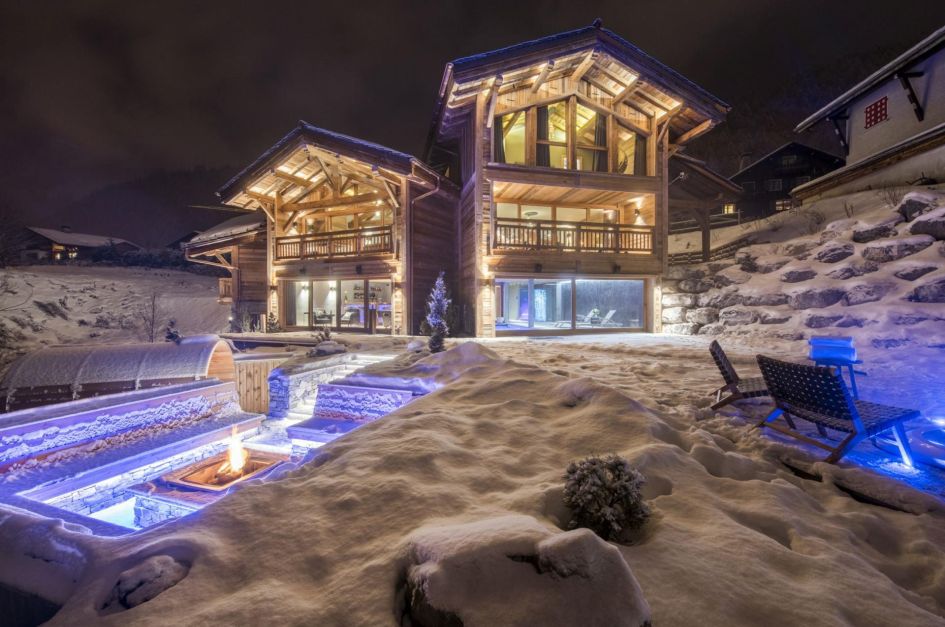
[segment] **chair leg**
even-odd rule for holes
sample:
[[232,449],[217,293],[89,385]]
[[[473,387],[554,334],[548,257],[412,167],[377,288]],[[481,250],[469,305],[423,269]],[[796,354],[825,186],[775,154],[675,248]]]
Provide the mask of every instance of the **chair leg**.
[[818,431],[818,432],[823,438],[828,439],[829,439],[829,435],[826,430],[826,429],[822,424],[816,423],[816,427]]
[[914,461],[910,445],[904,428],[901,422],[894,425],[893,430],[894,436],[901,455],[902,460],[904,464],[910,467],[914,467]]
[[737,394],[732,394],[714,403],[711,407],[712,410],[715,411],[726,405],[727,405],[741,398],[741,395]]
[[784,414],[784,419],[791,429],[796,431],[797,429],[796,425],[792,417],[787,413]]
[[779,408],[775,408],[761,421],[752,428],[759,428],[763,427],[766,423],[771,422],[775,420],[785,412]]
[[854,399],[858,399],[858,392],[855,373],[852,364],[848,366],[850,380],[850,384],[852,395]]
[[825,460],[828,463],[835,463],[838,461],[857,445],[864,437],[857,433],[852,433],[845,438],[837,448],[833,449],[833,453]]

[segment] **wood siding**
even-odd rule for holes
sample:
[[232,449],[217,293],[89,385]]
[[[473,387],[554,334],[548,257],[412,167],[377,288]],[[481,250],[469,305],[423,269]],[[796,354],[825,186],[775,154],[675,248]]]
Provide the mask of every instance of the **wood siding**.
[[411,183],[409,189],[408,218],[409,276],[406,286],[407,307],[409,318],[407,332],[415,334],[420,333],[420,324],[425,314],[427,297],[440,271],[445,271],[446,280],[454,299],[458,296],[457,291],[460,283],[457,279],[458,255],[456,221],[456,194],[452,186],[444,187],[432,194],[424,187]]

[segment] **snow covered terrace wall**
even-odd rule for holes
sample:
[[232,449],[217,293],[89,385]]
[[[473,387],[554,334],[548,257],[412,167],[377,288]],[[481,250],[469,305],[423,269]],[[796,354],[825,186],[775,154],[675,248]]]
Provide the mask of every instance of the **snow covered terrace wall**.
[[26,355],[13,363],[0,383],[0,411],[4,412],[102,395],[213,378],[223,381],[234,381],[235,368],[231,347],[216,335],[186,337],[178,343],[171,342],[132,344],[65,346],[45,348]]

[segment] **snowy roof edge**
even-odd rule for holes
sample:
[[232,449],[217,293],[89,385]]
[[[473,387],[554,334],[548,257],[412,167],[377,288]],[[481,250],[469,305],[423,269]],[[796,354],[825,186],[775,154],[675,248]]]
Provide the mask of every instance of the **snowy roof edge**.
[[878,85],[899,71],[935,52],[945,44],[945,27],[944,25],[919,42],[841,95],[805,119],[796,126],[794,131],[798,133],[808,129],[821,120],[828,117],[839,109],[846,107],[850,102],[870,89]]

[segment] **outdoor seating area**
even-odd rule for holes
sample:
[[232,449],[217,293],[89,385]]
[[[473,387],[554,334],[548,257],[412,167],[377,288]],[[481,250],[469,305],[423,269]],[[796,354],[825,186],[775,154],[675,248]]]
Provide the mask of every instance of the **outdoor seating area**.
[[[852,338],[842,337],[815,337],[810,340],[811,351],[808,357],[815,365],[788,362],[761,355],[756,358],[763,377],[757,378],[740,378],[718,341],[712,341],[710,352],[726,383],[716,391],[716,403],[711,406],[715,410],[740,399],[770,396],[775,406],[756,426],[769,428],[830,452],[825,461],[835,464],[863,440],[870,439],[880,449],[880,435],[884,444],[892,443],[905,466],[914,466],[914,458],[904,423],[921,417],[920,411],[859,400],[854,375],[864,373],[855,371],[852,365],[864,363],[857,358]],[[814,424],[820,439],[805,434],[798,428],[795,418]],[[834,445],[830,430],[842,434],[842,439]],[[842,375],[842,367],[848,368],[850,380],[849,388]],[[782,417],[785,426],[776,421]]]

